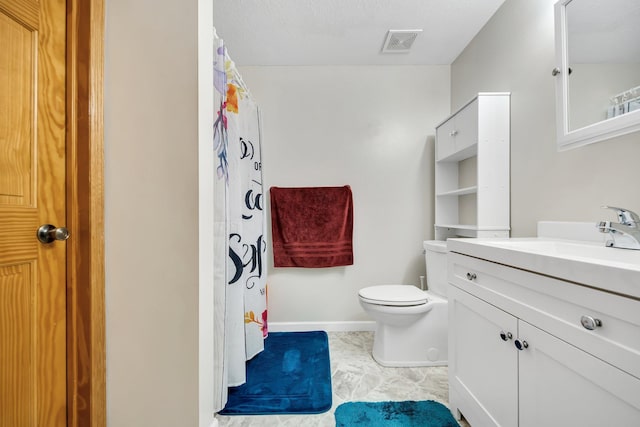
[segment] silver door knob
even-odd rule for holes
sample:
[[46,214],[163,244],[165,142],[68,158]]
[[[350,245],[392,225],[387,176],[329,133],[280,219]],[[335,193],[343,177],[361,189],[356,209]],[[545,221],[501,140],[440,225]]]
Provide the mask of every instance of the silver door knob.
[[38,228],[37,233],[37,237],[40,242],[45,243],[51,243],[57,240],[66,240],[69,238],[70,234],[67,228],[63,227],[56,227],[50,224],[44,224]]
[[601,320],[587,315],[585,315],[581,317],[581,323],[584,328],[588,330],[594,330],[598,327],[602,326],[602,324]]

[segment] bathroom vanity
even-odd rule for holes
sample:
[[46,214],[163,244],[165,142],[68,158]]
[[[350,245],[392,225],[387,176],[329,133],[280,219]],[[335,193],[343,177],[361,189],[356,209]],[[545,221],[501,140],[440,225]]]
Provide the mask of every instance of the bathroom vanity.
[[610,248],[595,243],[534,238],[530,239],[448,239],[449,323],[449,358],[450,404],[455,416],[462,414],[473,427],[499,426],[619,426],[640,424],[640,251]]

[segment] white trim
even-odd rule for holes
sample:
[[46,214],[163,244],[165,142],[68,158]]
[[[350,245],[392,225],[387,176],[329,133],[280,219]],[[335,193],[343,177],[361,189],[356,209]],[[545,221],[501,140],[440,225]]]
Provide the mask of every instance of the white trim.
[[199,221],[199,288],[198,297],[199,301],[198,376],[198,393],[199,427],[215,427],[219,423],[214,417],[214,350],[213,341],[214,327],[213,304],[214,300],[213,287],[213,184],[214,180],[213,159],[213,122],[215,114],[213,100],[213,3],[209,0],[198,0],[198,133],[198,181],[199,201],[198,205]]
[[329,332],[340,332],[363,331],[375,331],[375,321],[331,321],[327,322],[270,322],[267,329],[271,332],[289,332],[310,331],[323,330]]

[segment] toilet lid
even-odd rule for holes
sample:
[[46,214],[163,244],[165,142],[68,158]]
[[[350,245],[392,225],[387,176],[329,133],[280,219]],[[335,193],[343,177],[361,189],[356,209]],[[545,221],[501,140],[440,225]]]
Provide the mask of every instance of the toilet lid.
[[423,291],[412,285],[380,285],[364,288],[359,291],[359,296],[364,300],[373,304],[401,306],[418,305],[427,303],[427,294]]

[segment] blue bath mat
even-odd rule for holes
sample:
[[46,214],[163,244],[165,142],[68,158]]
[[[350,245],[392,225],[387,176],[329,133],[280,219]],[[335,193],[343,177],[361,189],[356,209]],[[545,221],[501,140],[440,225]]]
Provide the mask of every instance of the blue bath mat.
[[429,400],[430,401],[372,402],[349,402],[339,405],[335,410],[336,427],[459,427],[448,408],[440,403]]
[[241,386],[229,388],[228,402],[220,414],[225,415],[305,414],[318,414],[331,409],[332,401],[331,374],[327,333],[323,331],[313,331],[311,332],[271,332],[265,340],[265,350],[247,362],[247,382]]

